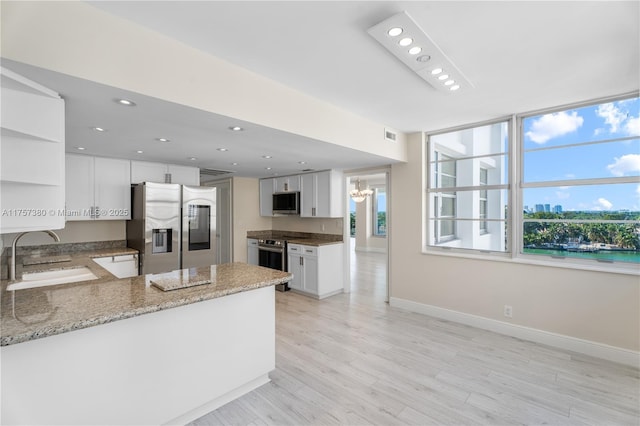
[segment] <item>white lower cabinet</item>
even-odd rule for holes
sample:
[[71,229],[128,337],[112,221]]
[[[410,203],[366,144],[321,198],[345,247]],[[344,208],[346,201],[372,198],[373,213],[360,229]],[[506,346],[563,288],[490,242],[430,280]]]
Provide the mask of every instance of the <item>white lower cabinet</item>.
[[247,263],[254,265],[259,265],[259,255],[258,240],[251,238],[247,240]]
[[343,243],[318,246],[310,246],[295,244],[288,244],[288,271],[293,274],[293,278],[289,283],[289,287],[293,290],[321,299],[343,292]]

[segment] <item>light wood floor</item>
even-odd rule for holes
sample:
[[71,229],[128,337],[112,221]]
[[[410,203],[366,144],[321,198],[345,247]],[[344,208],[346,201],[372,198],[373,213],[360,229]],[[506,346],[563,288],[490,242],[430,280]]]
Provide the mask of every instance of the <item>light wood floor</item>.
[[194,425],[335,425],[386,425],[407,424],[464,425],[471,424],[640,425],[640,374],[638,370],[608,362],[389,307],[386,302],[384,254],[358,253],[353,257],[352,272],[353,293],[339,295],[320,301],[289,292],[276,294],[276,369],[271,375],[271,382],[195,421]]

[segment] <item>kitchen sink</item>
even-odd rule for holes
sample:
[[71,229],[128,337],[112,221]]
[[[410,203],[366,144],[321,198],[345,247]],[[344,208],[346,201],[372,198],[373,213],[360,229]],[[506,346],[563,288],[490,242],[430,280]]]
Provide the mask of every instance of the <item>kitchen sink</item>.
[[28,273],[23,273],[21,281],[9,284],[6,291],[11,291],[23,289],[63,284],[96,279],[98,278],[88,267],[79,267],[77,268],[70,268]]

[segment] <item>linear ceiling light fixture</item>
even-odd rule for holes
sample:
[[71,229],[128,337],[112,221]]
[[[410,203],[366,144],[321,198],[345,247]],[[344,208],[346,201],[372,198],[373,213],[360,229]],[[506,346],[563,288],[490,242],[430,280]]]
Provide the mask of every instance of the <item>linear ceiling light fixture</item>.
[[402,62],[437,90],[450,93],[472,88],[472,84],[433,41],[407,13],[403,11],[387,19],[368,29],[368,33]]

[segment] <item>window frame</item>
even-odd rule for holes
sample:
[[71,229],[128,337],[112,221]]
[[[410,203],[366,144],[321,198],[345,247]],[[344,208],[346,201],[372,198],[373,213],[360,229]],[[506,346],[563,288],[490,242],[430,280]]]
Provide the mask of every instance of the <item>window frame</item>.
[[[556,256],[524,253],[524,222],[540,222],[524,218],[524,190],[535,188],[551,188],[563,186],[592,186],[602,184],[640,184],[639,176],[603,177],[525,182],[525,154],[529,152],[567,148],[601,144],[619,141],[640,139],[640,135],[629,137],[584,141],[573,144],[525,150],[524,121],[529,118],[538,116],[609,103],[640,97],[640,91],[623,95],[602,98],[538,110],[516,115],[517,131],[517,142],[518,165],[517,169],[518,195],[519,204],[517,209],[516,228],[517,233],[514,237],[515,256],[520,259],[534,262],[540,259],[554,266],[585,266],[604,265],[603,270],[626,273],[630,272],[640,273],[640,264],[630,262],[600,261],[596,259],[584,259],[568,256]],[[594,222],[590,220],[546,219],[542,222],[585,223]],[[616,223],[621,221],[611,220],[597,220],[596,223]]]
[[[371,236],[377,238],[386,238],[387,235],[386,230],[387,229],[385,226],[385,233],[378,233],[378,220],[377,216],[378,212],[378,190],[382,189],[386,196],[386,189],[383,185],[381,186],[371,186],[373,193],[371,196]],[[387,217],[387,210],[389,209],[385,209],[385,214]]]
[[[488,234],[488,223],[486,219],[488,218],[488,191],[481,188],[479,196],[479,218],[481,219],[479,225],[479,231],[481,235]],[[479,185],[480,187],[488,185],[488,169],[485,167],[480,167],[479,170],[480,174],[479,179]]]
[[[512,145],[514,116],[504,117],[431,132],[424,132],[423,147],[424,145],[423,166],[424,173],[423,186],[424,202],[425,210],[422,215],[423,219],[423,253],[455,253],[463,256],[469,254],[489,254],[493,256],[510,257],[512,238],[508,237],[509,229],[514,228],[509,224],[513,221],[511,212],[513,201],[510,184],[514,161]],[[507,170],[507,182],[503,184],[445,187],[443,192],[437,190],[441,188],[431,186],[432,172],[429,165],[437,160],[431,158],[431,148],[430,141],[432,137],[440,135],[503,123],[507,126],[507,135],[508,141],[507,150],[474,156],[465,156],[462,160],[489,158],[499,156],[504,156]],[[430,244],[431,236],[430,230],[431,226],[429,222],[434,221],[433,228],[435,234],[437,217],[434,209],[438,208],[437,203],[431,203],[431,194],[437,199],[434,194],[451,192],[455,194],[459,191],[482,191],[496,190],[507,191],[507,216],[503,219],[495,219],[487,218],[486,222],[505,222],[506,243],[504,251],[489,250],[477,248],[461,248],[436,245],[456,240],[458,236],[446,239],[438,239],[438,234],[434,235],[434,245]],[[468,221],[481,221],[478,219],[457,217],[457,211],[452,220],[455,232],[457,222]],[[448,154],[445,146],[439,150],[434,147],[433,152],[439,152],[458,161],[455,156]],[[451,191],[454,187],[457,191]]]
[[[457,211],[456,207],[457,193],[454,191],[439,191],[434,193],[434,207],[433,211],[434,223],[434,240],[437,244],[455,240],[457,229],[455,219]],[[435,165],[434,176],[436,188],[440,188],[444,176],[450,178],[453,182],[457,182],[457,160],[453,157],[434,149],[435,157]],[[453,215],[438,215],[443,210],[444,199],[449,200],[453,200]],[[453,174],[442,172],[441,161],[453,163]],[[446,234],[442,234],[442,228],[443,222],[451,222],[452,226],[451,232]],[[447,157],[443,161],[438,157]]]
[[[640,97],[640,90],[627,93],[520,113],[514,113],[510,116],[422,133],[423,159],[422,165],[423,173],[422,185],[423,203],[422,221],[423,225],[423,239],[422,250],[423,254],[487,260],[572,269],[635,275],[640,275],[640,267],[637,263],[627,262],[600,262],[594,259],[583,259],[568,257],[559,258],[525,253],[522,252],[524,235],[523,229],[524,217],[523,193],[526,188],[542,184],[537,182],[523,185],[524,145],[524,120],[529,117]],[[431,137],[447,133],[498,123],[508,122],[508,145],[506,154],[508,171],[507,176],[507,205],[508,212],[505,218],[506,234],[506,252],[499,252],[476,249],[467,249],[430,245],[430,223],[433,210],[430,194],[430,168],[431,158],[429,141]],[[574,180],[554,181],[554,184],[564,186],[575,184]],[[607,183],[612,178],[596,178],[593,183]],[[628,177],[629,183],[637,183],[637,177]],[[488,184],[484,189],[502,189]]]

